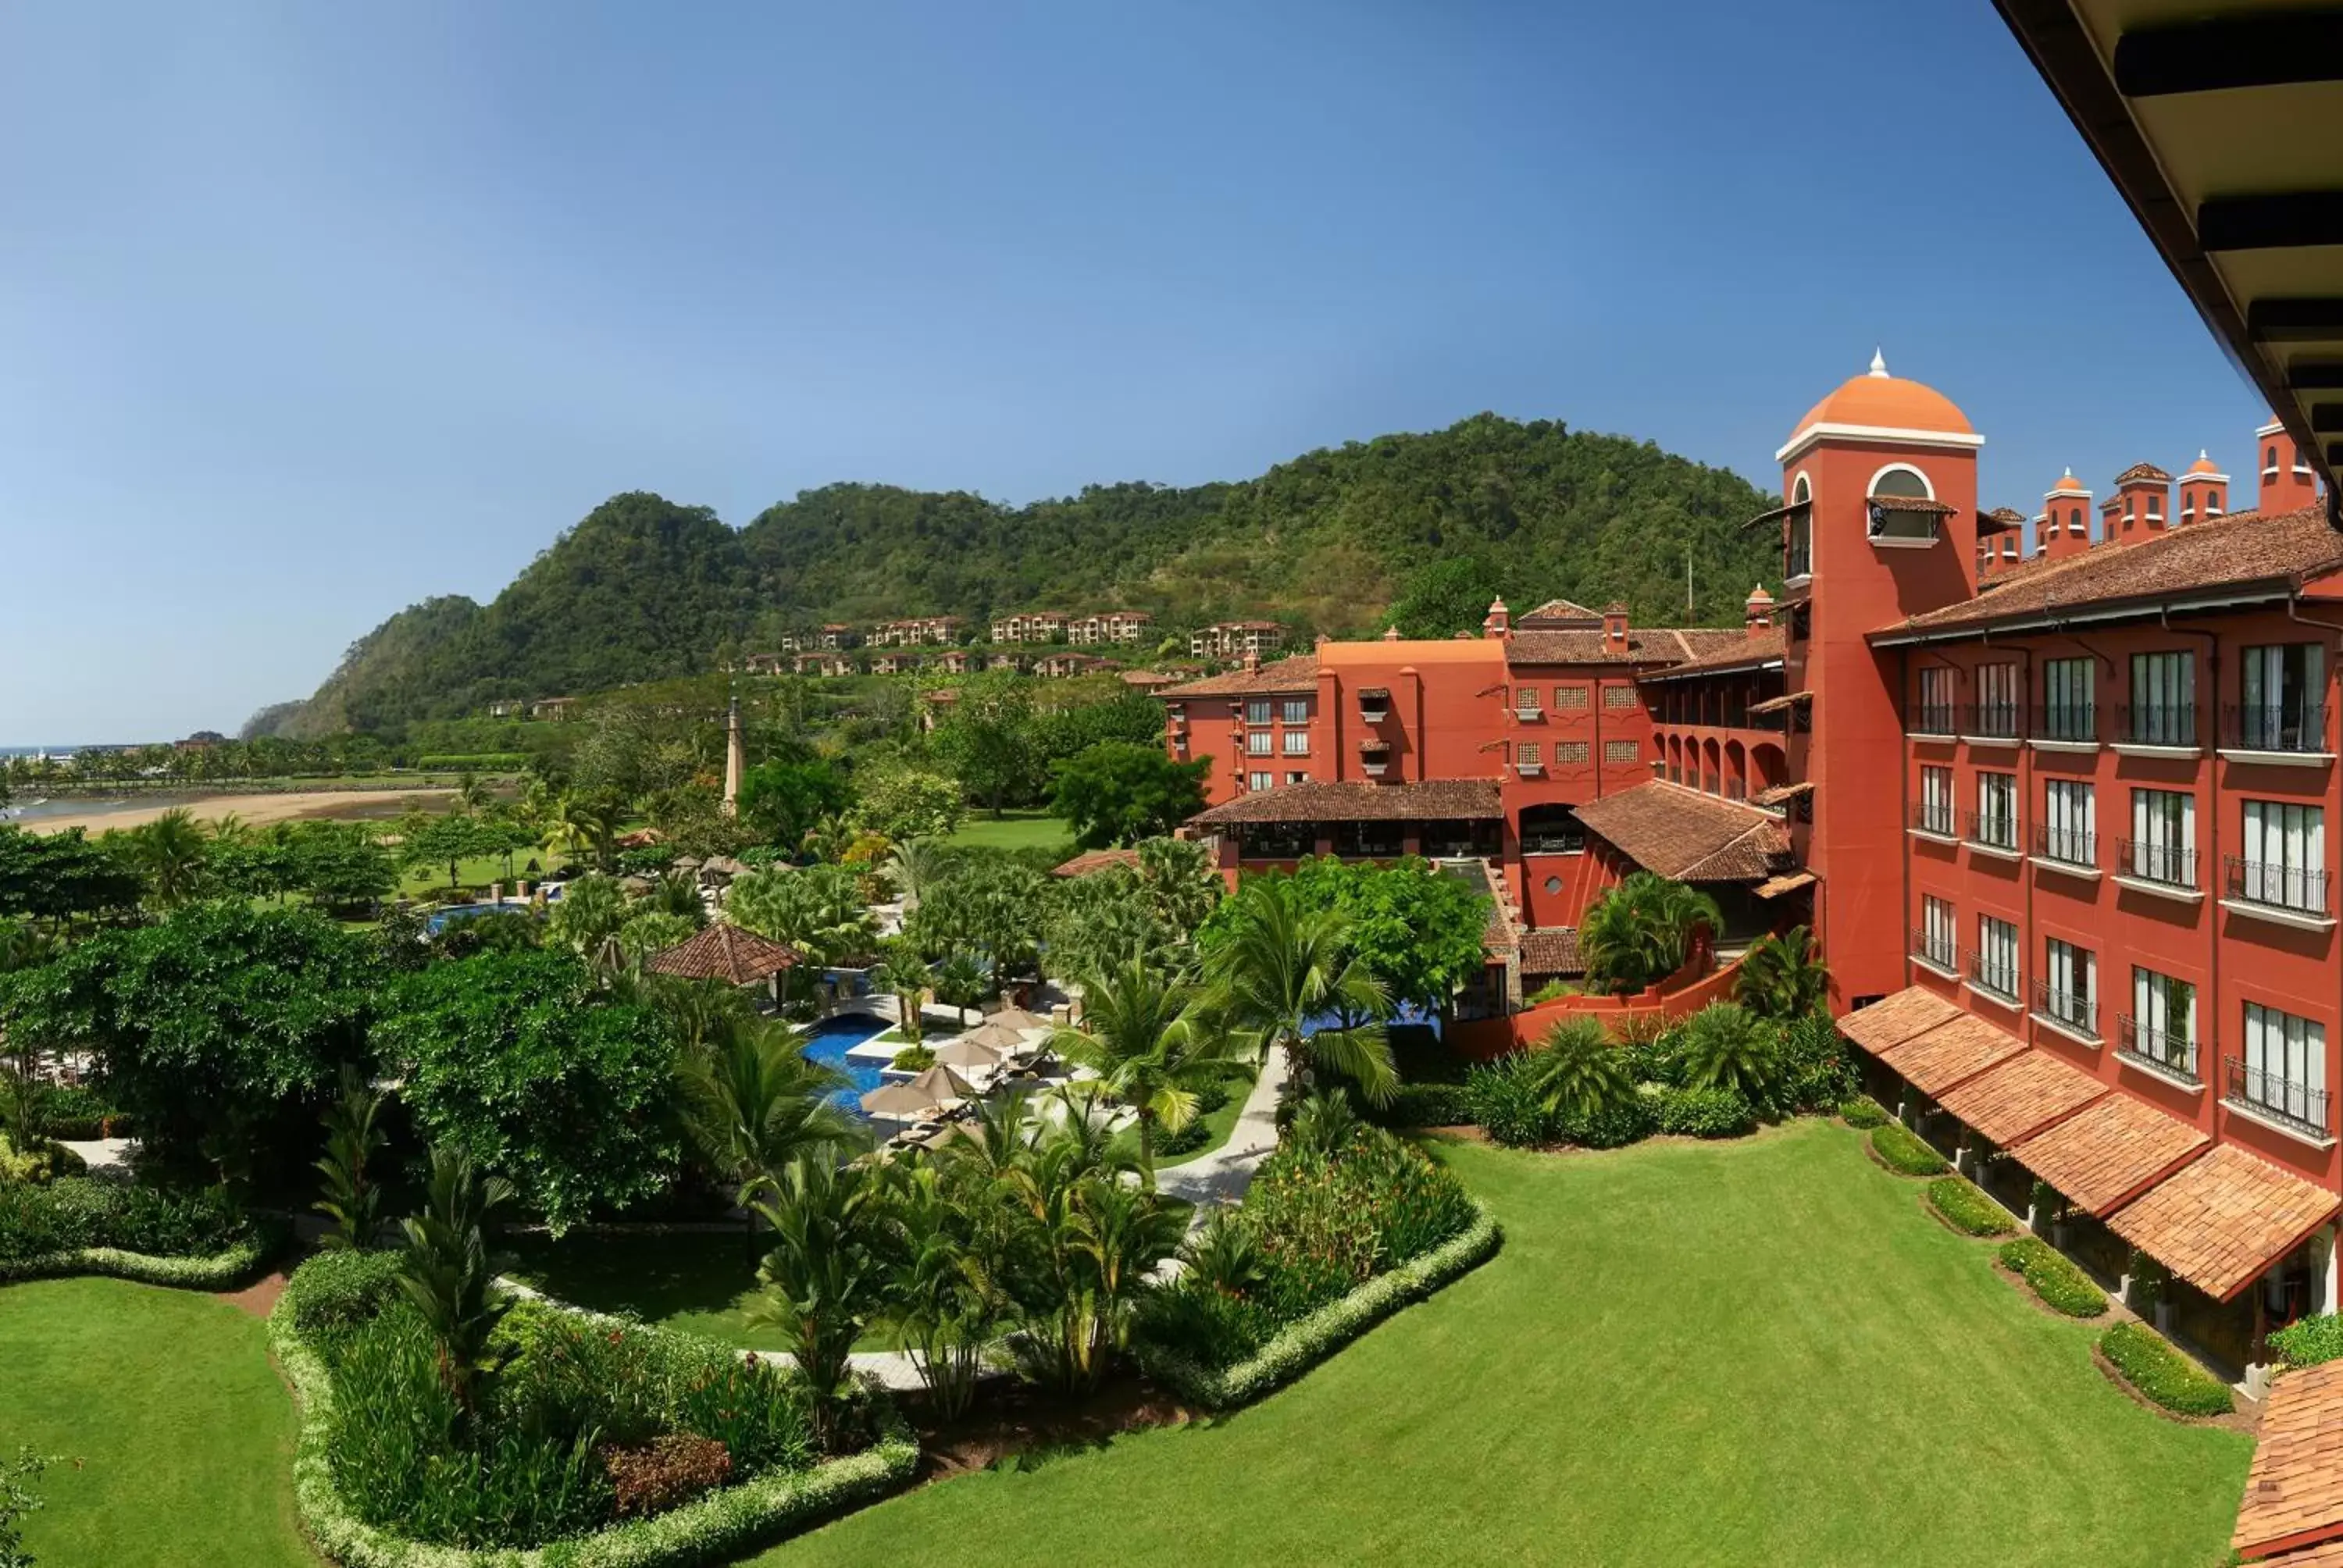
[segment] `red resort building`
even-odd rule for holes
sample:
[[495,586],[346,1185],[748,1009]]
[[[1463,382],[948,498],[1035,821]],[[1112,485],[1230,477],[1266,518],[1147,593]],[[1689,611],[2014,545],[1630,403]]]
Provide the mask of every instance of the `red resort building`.
[[1800,417],[1779,452],[1782,504],[1751,521],[1780,538],[1782,593],[1753,592],[1741,628],[1633,628],[1624,611],[1554,602],[1515,619],[1498,601],[1477,638],[1340,643],[1163,690],[1172,755],[1213,759],[1208,808],[1190,823],[1231,874],[1315,854],[1434,857],[1497,896],[1489,968],[1460,1018],[1519,1010],[1525,983],[1576,969],[1575,926],[1601,891],[1638,867],[1703,886],[1725,910],[1724,957],[1761,931],[1808,923],[1832,971],[1834,1009],[1879,1096],[2020,1213],[2037,1203],[2059,1244],[2113,1284],[2162,1275],[2158,1322],[2216,1365],[2247,1374],[2270,1325],[2336,1304],[2335,1218],[2343,1198],[2333,1087],[2343,1075],[2343,977],[2330,823],[2343,814],[2334,678],[2343,646],[2343,547],[2309,464],[2278,423],[2255,432],[2256,505],[2233,511],[2229,477],[2205,454],[2175,477],[2146,461],[2114,477],[2099,504],[2070,471],[2047,488],[2025,550],[2026,516],[1978,506],[1978,434],[1952,400],[1874,362]]

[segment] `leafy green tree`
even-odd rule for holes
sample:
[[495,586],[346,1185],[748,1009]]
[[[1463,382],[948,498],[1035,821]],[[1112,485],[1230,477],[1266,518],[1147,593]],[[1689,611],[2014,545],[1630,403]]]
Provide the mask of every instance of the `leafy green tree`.
[[786,761],[776,759],[748,769],[742,776],[738,804],[740,817],[770,842],[794,852],[809,829],[822,818],[844,813],[854,804],[854,791],[849,780],[833,765],[822,760]]
[[633,910],[619,881],[608,876],[591,874],[572,879],[563,886],[562,897],[552,903],[548,919],[548,940],[583,957],[594,955],[628,923]]
[[1385,866],[1347,861],[1330,856],[1303,859],[1291,879],[1303,909],[1332,910],[1342,918],[1349,950],[1393,1000],[1443,1012],[1458,989],[1481,972],[1487,961],[1485,937],[1492,901],[1462,879],[1443,874],[1424,860],[1412,857]]
[[1363,963],[1352,955],[1347,918],[1335,909],[1308,910],[1291,878],[1249,878],[1220,910],[1203,953],[1208,987],[1202,1005],[1252,1043],[1258,1054],[1282,1049],[1293,1069],[1296,1083],[1305,1089],[1319,1071],[1352,1081],[1372,1105],[1386,1103],[1398,1086],[1397,1071],[1381,1022],[1388,1009],[1388,997]]
[[1221,1079],[1246,1054],[1242,1043],[1219,1027],[1199,1005],[1197,989],[1171,973],[1135,959],[1093,975],[1083,985],[1083,1017],[1080,1027],[1060,1029],[1053,1037],[1053,1049],[1068,1061],[1094,1070],[1106,1090],[1135,1113],[1142,1181],[1152,1190],[1157,1132],[1177,1133],[1197,1115],[1199,1088]]
[[1580,927],[1580,946],[1591,988],[1620,994],[1633,994],[1654,984],[1680,970],[1690,956],[1694,935],[1703,925],[1715,931],[1723,920],[1714,899],[1686,885],[1638,870],[1612,889],[1588,910]]
[[1169,757],[1161,746],[1121,741],[1103,742],[1056,765],[1052,811],[1071,824],[1082,848],[1100,848],[1165,834],[1203,809],[1204,781],[1212,765],[1209,758],[1183,763]]
[[1778,936],[1769,934],[1753,943],[1742,960],[1737,985],[1738,1000],[1762,1017],[1785,1020],[1813,1012],[1826,1000],[1829,975],[1815,951],[1807,927],[1799,925]]
[[498,1176],[482,1176],[467,1152],[435,1146],[431,1151],[424,1212],[401,1221],[405,1239],[399,1288],[421,1312],[437,1342],[439,1377],[462,1411],[472,1412],[480,1374],[495,1370],[491,1338],[510,1303],[496,1288],[485,1237],[486,1226],[514,1194],[511,1185]]
[[545,847],[569,854],[591,854],[598,870],[609,873],[615,861],[615,841],[627,812],[623,801],[612,796],[574,791],[563,795],[555,804],[546,828]]
[[401,861],[407,866],[445,866],[451,889],[461,885],[461,861],[498,852],[496,837],[480,819],[458,812],[432,815],[417,812],[404,817],[399,823]]
[[600,1210],[619,1210],[654,1196],[669,1182],[680,1151],[672,1115],[680,1060],[670,1021],[656,1006],[599,990],[580,960],[565,951],[490,952],[434,966],[396,981],[372,1038],[387,1070],[404,1077],[401,1097],[427,1141],[468,1154],[483,1169],[508,1178],[558,1234]]
[[902,1033],[915,1046],[923,1040],[922,1002],[934,980],[933,970],[921,956],[915,943],[900,937],[882,940],[880,963],[870,972],[872,988],[891,995],[897,1000]]
[[113,914],[135,908],[145,892],[144,879],[137,869],[87,838],[82,829],[73,829],[52,834],[35,834],[13,825],[0,824],[0,917],[29,917],[52,922]]
[[1404,638],[1419,639],[1447,638],[1463,632],[1479,634],[1492,602],[1498,598],[1502,585],[1495,571],[1484,559],[1470,555],[1447,557],[1429,563],[1413,575],[1387,614],[1389,622]]
[[950,876],[924,894],[919,910],[907,925],[907,931],[926,953],[968,951],[986,960],[996,981],[1031,972],[1036,964],[1051,900],[1050,878],[1033,868],[1000,855],[968,858]]
[[850,1390],[850,1357],[853,1345],[883,1309],[888,1281],[884,1179],[871,1167],[859,1162],[841,1166],[825,1157],[799,1156],[765,1186],[754,1207],[772,1233],[773,1245],[759,1270],[760,1292],[749,1309],[751,1321],[773,1324],[789,1333],[793,1358],[811,1396],[816,1437],[826,1443],[834,1433],[837,1409]]
[[1566,1123],[1582,1125],[1616,1111],[1638,1092],[1627,1055],[1609,1040],[1600,1022],[1585,1016],[1558,1020],[1518,1068],[1547,1112]]
[[935,968],[932,987],[939,1000],[954,1008],[964,1023],[969,1010],[979,1006],[996,991],[983,965],[973,954],[963,951],[950,952]]
[[941,774],[909,768],[889,768],[874,771],[863,779],[860,799],[852,816],[857,823],[894,841],[945,837],[958,827],[964,807],[960,785]]
[[380,1122],[381,1098],[353,1068],[344,1066],[339,1094],[322,1118],[327,1133],[327,1151],[315,1164],[324,1181],[324,1196],[312,1208],[333,1222],[319,1243],[327,1250],[364,1248],[373,1238],[378,1221],[380,1190],[370,1167],[387,1140]]
[[[0,1465],[0,1568],[35,1568],[36,1559],[24,1545],[23,1523],[25,1516],[42,1508],[45,1504],[34,1487],[51,1461],[27,1446],[20,1446],[15,1458]],[[5,804],[5,796],[0,796],[0,804]]]
[[950,766],[968,796],[984,803],[997,818],[1009,802],[1026,799],[1038,779],[1040,765],[1034,742],[1031,707],[1023,680],[1001,672],[979,677],[962,684],[950,713],[931,737],[934,752]]
[[371,903],[393,891],[398,883],[395,863],[369,827],[355,823],[314,822],[297,825],[289,841],[291,886],[328,909],[345,909]]
[[878,924],[861,898],[857,878],[851,871],[834,866],[816,866],[797,869],[777,869],[736,878],[726,895],[725,916],[735,924],[797,950],[823,968],[870,954],[878,942]]
[[681,916],[639,905],[617,933],[618,950],[628,963],[639,966],[658,953],[675,947],[690,939],[699,928],[699,924]]
[[1161,966],[1182,962],[1182,933],[1159,917],[1138,875],[1126,868],[1112,867],[1063,882],[1058,888],[1045,926],[1045,964],[1050,973],[1062,980],[1080,980],[1140,958]]

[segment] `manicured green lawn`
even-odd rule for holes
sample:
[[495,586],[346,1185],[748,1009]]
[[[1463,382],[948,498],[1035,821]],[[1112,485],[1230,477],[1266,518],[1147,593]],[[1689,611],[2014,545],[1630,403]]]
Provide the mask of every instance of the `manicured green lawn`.
[[[507,878],[504,856],[470,857],[458,861],[459,882],[464,887],[483,888],[498,881],[507,881],[507,894],[513,893],[512,879],[528,877],[527,866],[534,859],[542,870],[549,870],[566,862],[564,854],[538,848],[516,851],[511,859],[513,878]],[[409,867],[402,870],[398,891],[408,898],[445,891],[449,886],[447,866],[444,864]]]
[[1919,1211],[1918,1187],[1872,1167],[1846,1129],[1807,1121],[1735,1144],[1654,1143],[1607,1155],[1555,1158],[1458,1145],[1449,1157],[1508,1229],[1499,1257],[1259,1406],[1212,1424],[1133,1435],[1020,1471],[970,1474],[864,1511],[756,1561],[783,1565],[1059,1562],[1071,1542],[1111,1539],[1116,1563],[1533,1563],[1629,1568],[1666,1564],[2095,1564],[2098,1568],[2196,1568],[2223,1562],[2250,1447],[2240,1434],[2172,1425],[2126,1400],[2090,1364],[2090,1327],[2051,1320],[1993,1274],[1988,1250],[1954,1236]]
[[661,1234],[608,1235],[572,1234],[558,1243],[541,1236],[515,1237],[508,1245],[518,1260],[506,1271],[511,1277],[571,1304],[601,1312],[624,1312],[745,1348],[787,1349],[787,1340],[778,1329],[749,1324],[745,1309],[757,1290],[756,1269],[762,1250],[752,1250],[745,1232],[679,1231]]
[[58,1459],[39,1484],[48,1505],[26,1520],[26,1543],[44,1568],[194,1568],[230,1563],[244,1568],[317,1568],[294,1520],[290,1465],[296,1422],[291,1401],[267,1360],[262,1321],[209,1295],[83,1278],[0,1287],[0,1448],[12,1455],[19,1442]]
[[945,841],[953,846],[1021,849],[1047,847],[1072,855],[1072,837],[1063,819],[1038,810],[1009,810],[997,821],[988,812],[972,811]]

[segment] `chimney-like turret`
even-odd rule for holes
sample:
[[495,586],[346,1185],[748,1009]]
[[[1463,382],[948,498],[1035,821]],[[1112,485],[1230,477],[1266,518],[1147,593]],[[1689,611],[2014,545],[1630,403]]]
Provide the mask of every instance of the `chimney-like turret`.
[[2102,542],[2112,537],[2129,541],[2163,532],[2168,526],[2171,475],[2155,465],[2144,462],[2134,465],[2117,477],[2115,493],[2107,504],[2102,519],[2113,528],[2103,529]]
[[1745,603],[1745,622],[1752,635],[1770,628],[1775,607],[1775,600],[1761,584],[1754,588]]
[[1398,627],[1394,625],[1388,628],[1382,635],[1382,640],[1394,642],[1402,639]]
[[2258,510],[2265,516],[2298,510],[2317,503],[2318,487],[2312,469],[2284,427],[2275,418],[2256,431],[2260,485]]
[[2068,468],[2056,486],[2046,496],[2046,541],[2037,537],[2042,554],[2055,560],[2085,552],[2090,547],[2089,526],[2090,493]]
[[1483,632],[1485,637],[1499,638],[1509,638],[1511,632],[1510,613],[1501,596],[1493,599],[1483,624]]
[[2177,526],[2185,526],[2212,520],[2226,514],[2230,479],[2219,470],[2202,448],[2198,458],[2185,470],[2179,478]]
[[1629,644],[1628,608],[1623,601],[1613,601],[1604,611],[1604,632],[1606,650],[1614,653],[1624,653]]

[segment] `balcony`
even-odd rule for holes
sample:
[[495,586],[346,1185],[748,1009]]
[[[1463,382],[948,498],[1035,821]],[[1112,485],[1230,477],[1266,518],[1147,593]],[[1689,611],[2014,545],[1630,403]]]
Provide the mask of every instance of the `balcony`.
[[2033,1010],[2036,1019],[2070,1036],[2095,1045],[2100,1042],[2096,1000],[2088,995],[2056,989],[2046,980],[2037,980],[2033,986]]
[[1362,772],[1371,778],[1381,778],[1386,773],[1391,759],[1391,748],[1387,742],[1370,738],[1362,741],[1360,748]]
[[2140,1023],[2128,1015],[2121,1017],[2117,1054],[2128,1062],[2167,1081],[2189,1088],[2202,1087],[2197,1071],[2196,1042],[2185,1034],[2177,1034]]
[[1358,694],[1360,717],[1363,722],[1372,725],[1381,724],[1388,719],[1390,711],[1390,694],[1387,689],[1372,688],[1362,689]]
[[2225,756],[2237,759],[2286,763],[2323,763],[2334,755],[2326,749],[2327,715],[2326,706],[2298,703],[2279,704],[2232,704],[2223,706],[2221,747]]
[[1908,737],[1948,739],[1956,737],[1957,715],[1954,705],[1924,703],[1908,706],[1906,716],[1906,730]]
[[1911,831],[1921,836],[1950,843],[1957,840],[1955,815],[1949,802],[1923,800],[1910,805],[1907,826]]
[[2281,1078],[2247,1065],[2243,1060],[2234,1057],[2224,1059],[2224,1103],[2233,1109],[2324,1146],[2330,1144],[2328,1095],[2325,1090]]
[[1967,960],[1966,979],[1971,988],[2015,1006],[2019,1004],[2022,994],[2020,975],[2016,962],[1995,958],[1980,950],[1972,950]]
[[1532,724],[1542,722],[1544,716],[1542,707],[1530,703],[1516,706],[1513,711],[1516,723]]
[[1524,778],[1542,778],[1545,770],[1544,762],[1536,760],[1522,760],[1515,763],[1515,770],[1518,776]]
[[2096,750],[2100,742],[2099,714],[2094,705],[2051,704],[2036,707],[2032,715],[2030,743],[2037,749]]
[[2015,745],[2020,738],[2022,710],[2015,701],[1962,705],[1957,713],[1958,731],[1962,738],[1974,743]]
[[1981,812],[1972,811],[1965,814],[1963,839],[1970,847],[2003,856],[2015,857],[2020,853],[2017,824],[2013,815],[1992,811]]
[[2161,844],[2127,839],[2118,840],[2118,859],[2116,870],[2117,880],[2128,887],[2160,896],[2179,898],[2193,904],[2204,896],[2197,883],[2195,851]]
[[1908,952],[1913,960],[1948,980],[1957,980],[1958,974],[1956,945],[1948,933],[1931,933],[1924,928],[1912,928],[1909,933]]
[[2193,754],[2200,751],[2197,709],[2193,704],[2150,703],[2124,705],[2117,709],[2117,749],[2149,754]]
[[2099,873],[2096,835],[2090,832],[2037,823],[2032,840],[2033,852],[2038,863],[2070,871],[2086,873],[2095,879]]
[[2325,869],[2226,856],[2223,908],[2237,913],[2323,931],[2334,926]]

